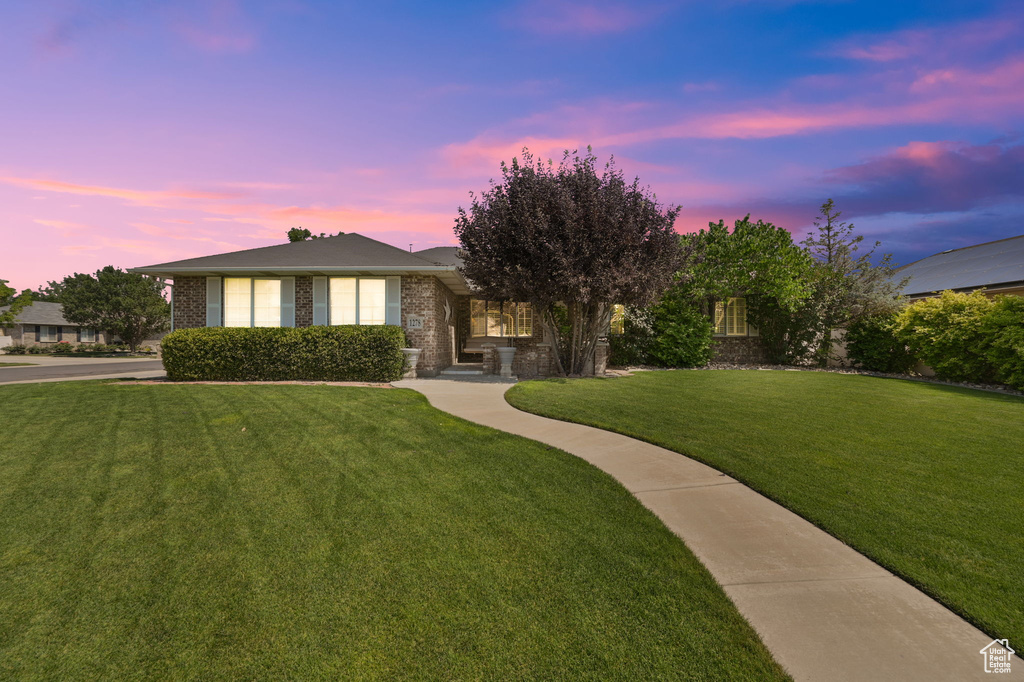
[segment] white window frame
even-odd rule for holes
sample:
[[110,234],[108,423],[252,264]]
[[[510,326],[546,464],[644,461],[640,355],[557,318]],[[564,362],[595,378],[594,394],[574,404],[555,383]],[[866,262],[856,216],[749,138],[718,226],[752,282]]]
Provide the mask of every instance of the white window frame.
[[96,343],[96,330],[89,328],[80,328],[80,342],[85,343]]
[[[745,337],[750,335],[751,328],[747,320],[747,311],[746,298],[741,296],[734,296],[724,300],[715,302],[713,324],[713,335],[720,337]],[[742,309],[742,321],[738,318]]]
[[[355,321],[350,324],[382,326],[387,324],[388,312],[388,283],[386,277],[327,277],[327,325],[332,326],[339,326],[347,323],[337,322],[333,319],[332,282],[336,280],[355,280]],[[380,322],[365,322],[361,320],[362,313],[361,284],[365,281],[377,281],[382,283],[384,288],[384,295],[383,316]]]
[[42,343],[54,343],[58,341],[59,335],[59,327],[51,325],[40,325],[38,334],[39,342]]
[[[278,322],[277,327],[281,327],[282,311],[283,308],[282,303],[281,293],[283,289],[282,278],[278,277],[224,277],[222,283],[222,291],[223,323],[225,327],[229,326],[228,323],[227,281],[230,279],[235,280],[249,280],[249,304],[248,327],[251,328],[255,327],[255,304],[256,300],[255,283],[257,280],[268,281],[275,281],[279,282],[277,307],[278,309]],[[245,328],[245,325],[230,325],[239,328]],[[260,326],[272,327],[276,325],[262,325]]]
[[[480,299],[470,299],[470,338],[494,338],[498,337],[507,338],[528,338],[534,335],[534,323],[532,306],[527,302],[499,302]],[[478,314],[474,309],[483,303],[483,333],[478,333],[479,321],[474,317]],[[496,319],[499,333],[490,333],[491,321],[492,317]],[[512,333],[507,333],[510,326]]]

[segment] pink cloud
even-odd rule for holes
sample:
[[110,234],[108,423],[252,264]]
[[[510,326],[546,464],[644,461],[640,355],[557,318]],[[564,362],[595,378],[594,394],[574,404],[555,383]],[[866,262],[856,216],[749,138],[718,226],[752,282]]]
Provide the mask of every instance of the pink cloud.
[[189,199],[227,199],[236,195],[216,192],[185,190],[149,191],[80,184],[50,179],[7,176],[0,176],[0,182],[25,188],[78,195],[117,198],[134,204],[153,207],[164,207],[176,200]]
[[514,23],[532,32],[544,35],[558,35],[595,36],[628,31],[651,22],[664,12],[667,7],[640,8],[633,4],[606,0],[586,2],[567,0],[531,0],[520,7],[516,13]]
[[901,30],[883,34],[863,35],[844,41],[833,50],[832,54],[850,59],[874,62],[892,62],[911,59],[926,60],[946,59],[955,54],[971,54],[982,48],[987,48],[1005,41],[1018,39],[1024,30],[1024,18],[1015,14],[1008,13],[1000,16],[936,26]]
[[256,32],[251,26],[237,0],[207,0],[192,7],[192,11],[186,12],[176,7],[175,18],[171,23],[172,30],[187,43],[193,47],[202,51],[213,53],[245,53],[255,48],[258,43]]

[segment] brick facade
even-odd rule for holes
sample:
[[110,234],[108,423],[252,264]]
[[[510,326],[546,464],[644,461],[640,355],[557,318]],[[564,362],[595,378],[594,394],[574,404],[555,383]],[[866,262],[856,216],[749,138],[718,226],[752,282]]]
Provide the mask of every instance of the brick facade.
[[313,325],[313,276],[295,276],[295,327],[307,327]]
[[712,362],[743,364],[762,364],[766,362],[766,356],[763,346],[758,337],[712,337]]
[[[403,322],[409,347],[420,348],[421,352],[417,371],[419,376],[433,376],[454,363],[456,348],[456,310],[458,303],[454,294],[434,276],[402,276],[401,287],[401,306]],[[422,329],[410,329],[410,317],[422,318]]]
[[174,278],[173,295],[173,329],[193,328],[206,326],[206,277],[178,277]]
[[[16,324],[6,330],[11,338],[11,345],[20,345],[31,346],[36,345],[53,346],[60,342],[67,342],[75,345],[82,344],[79,326],[58,326],[56,341],[40,341],[39,325],[29,324]],[[96,330],[94,342],[83,342],[87,345],[91,343],[103,344],[110,343],[107,333]]]

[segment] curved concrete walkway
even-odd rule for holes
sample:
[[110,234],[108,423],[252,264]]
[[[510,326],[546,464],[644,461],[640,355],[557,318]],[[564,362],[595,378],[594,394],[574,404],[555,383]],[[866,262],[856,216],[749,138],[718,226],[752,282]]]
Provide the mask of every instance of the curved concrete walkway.
[[[778,662],[797,680],[921,681],[992,679],[984,671],[981,650],[991,639],[940,604],[810,523],[718,471],[679,454],[619,434],[524,413],[508,405],[503,396],[511,384],[425,379],[398,381],[392,385],[421,392],[437,408],[467,420],[540,441],[578,456],[611,474],[677,534],[700,559],[759,634]],[[1001,679],[1024,680],[1024,661],[1014,657],[1011,675],[997,675]]]

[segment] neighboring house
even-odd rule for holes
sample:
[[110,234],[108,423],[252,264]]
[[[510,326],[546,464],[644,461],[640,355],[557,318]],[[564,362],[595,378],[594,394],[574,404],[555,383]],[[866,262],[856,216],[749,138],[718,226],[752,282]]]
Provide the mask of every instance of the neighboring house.
[[[53,345],[63,341],[73,344],[107,343],[108,340],[103,332],[73,324],[64,319],[61,303],[37,301],[21,310],[14,325],[4,330],[8,337],[0,337],[0,347],[7,345]],[[0,313],[8,310],[10,306],[0,307]]]
[[232,327],[390,324],[403,326],[409,346],[422,349],[417,371],[424,376],[434,376],[458,362],[482,362],[486,371],[496,372],[494,346],[514,345],[518,350],[512,372],[520,376],[545,376],[553,373],[551,348],[528,303],[499,303],[476,298],[468,282],[458,273],[457,247],[438,247],[411,253],[355,233],[135,268],[130,271],[172,280],[172,329],[225,326]]
[[948,290],[966,293],[984,288],[984,293],[989,297],[1001,294],[1024,296],[1024,235],[941,252],[897,269],[897,278],[910,277],[909,281],[904,288],[904,295],[912,299],[927,298]]

